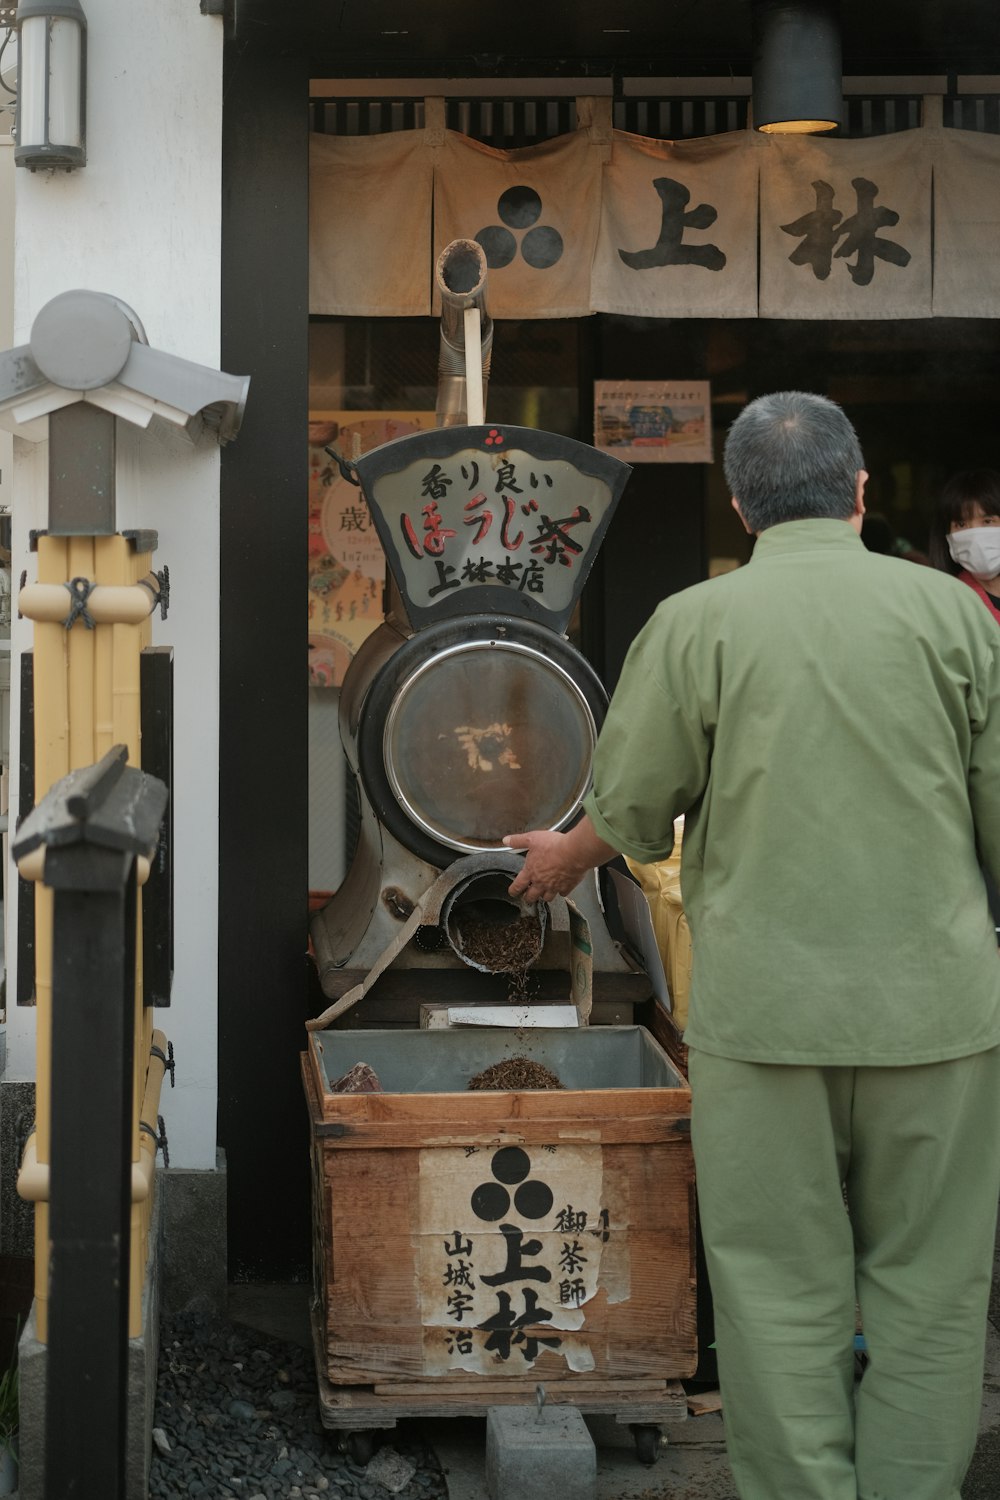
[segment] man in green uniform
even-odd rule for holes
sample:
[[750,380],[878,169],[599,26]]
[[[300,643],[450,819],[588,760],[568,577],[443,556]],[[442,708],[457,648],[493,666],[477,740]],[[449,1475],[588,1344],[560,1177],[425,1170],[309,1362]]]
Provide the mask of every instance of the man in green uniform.
[[[859,539],[866,476],[856,436],[843,411],[825,398],[791,391],[753,401],[733,424],[726,446],[726,475],[738,514],[758,540],[749,566],[665,599],[633,644],[600,737],[585,815],[569,833],[531,832],[505,841],[528,852],[511,893],[543,900],[568,893],[587,871],[619,851],[646,863],[671,852],[674,817],[686,814],[682,884],[694,949],[688,1041],[699,1203],[714,1301],[727,1445],[742,1500],[956,1500],[976,1441],[1000,1167],[1000,964],[980,863],[1000,878],[1000,631],[976,598],[949,576],[868,552]],[[855,1302],[859,1305],[870,1363],[854,1389]]]

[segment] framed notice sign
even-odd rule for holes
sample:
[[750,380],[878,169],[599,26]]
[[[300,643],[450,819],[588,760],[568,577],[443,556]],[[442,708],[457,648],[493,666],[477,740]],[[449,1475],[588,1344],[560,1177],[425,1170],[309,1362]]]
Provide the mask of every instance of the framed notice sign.
[[629,462],[686,462],[709,463],[713,461],[709,382],[597,381],[595,385],[594,446]]

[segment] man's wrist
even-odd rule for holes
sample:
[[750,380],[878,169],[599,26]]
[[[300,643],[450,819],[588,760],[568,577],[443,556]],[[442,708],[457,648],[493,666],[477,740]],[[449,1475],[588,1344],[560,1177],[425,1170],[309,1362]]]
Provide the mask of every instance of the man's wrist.
[[570,860],[580,867],[580,880],[590,870],[607,862],[616,855],[617,851],[597,834],[588,814],[584,815],[566,835],[569,845]]

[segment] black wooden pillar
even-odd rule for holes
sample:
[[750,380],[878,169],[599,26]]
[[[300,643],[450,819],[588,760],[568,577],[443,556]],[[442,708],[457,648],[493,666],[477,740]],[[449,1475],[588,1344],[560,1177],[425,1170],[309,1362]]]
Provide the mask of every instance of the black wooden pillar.
[[49,1190],[49,1274],[44,1477],[44,1500],[124,1499],[125,1482],[135,978],[136,856],[153,854],[166,801],[166,787],[152,776],[125,768],[126,748],[118,745],[95,765],[74,772],[56,784],[23,823],[13,846],[16,860],[44,849],[43,881],[54,891]]
[[307,707],[308,137],[308,59],[282,55],[267,27],[261,44],[251,34],[227,45],[223,136],[222,365],[251,375],[251,392],[239,442],[223,451],[221,495],[219,1045],[219,1140],[227,1155],[230,1279],[281,1280],[307,1274],[310,1261],[308,1137],[297,1059],[305,1044],[308,864]]

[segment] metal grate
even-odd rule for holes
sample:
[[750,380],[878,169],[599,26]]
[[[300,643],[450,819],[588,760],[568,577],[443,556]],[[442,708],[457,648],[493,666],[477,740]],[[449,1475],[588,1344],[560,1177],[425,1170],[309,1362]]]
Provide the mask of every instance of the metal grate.
[[613,108],[613,124],[616,129],[655,139],[675,140],[697,138],[746,128],[749,100],[745,95],[734,97],[692,98],[628,99],[616,101]]
[[[500,149],[514,149],[570,132],[576,127],[575,102],[571,97],[551,100],[518,98],[446,100],[446,125],[450,129]],[[339,98],[311,100],[312,129],[320,133],[354,136],[422,128],[425,122],[424,100],[415,98],[394,99]]]
[[491,100],[448,100],[446,107],[446,123],[449,128],[499,149],[515,149],[571,132],[576,126],[576,106],[573,98],[561,98],[553,100],[516,98]]
[[845,101],[846,107],[846,122],[840,133],[841,138],[864,138],[884,135],[919,127],[921,120],[922,97],[918,95],[868,97],[860,96],[848,96]]
[[944,121],[947,126],[986,133],[1000,134],[1000,95],[971,96],[947,97],[944,102]]
[[394,131],[422,128],[424,124],[424,104],[422,99],[408,98],[402,100],[362,98],[356,99],[343,98],[327,99],[310,100],[311,128],[318,133],[352,136],[386,133]]
[[[451,98],[446,103],[447,127],[498,149],[519,149],[572,131],[576,125],[576,106],[573,98]],[[749,103],[747,95],[711,97],[627,98],[613,102],[613,127],[652,139],[673,140],[692,139],[746,128]],[[322,134],[365,135],[424,127],[423,99],[318,98],[311,101],[312,130]],[[845,125],[839,138],[866,138],[917,128],[920,124],[923,99],[920,94],[847,96]],[[943,115],[945,126],[1000,135],[1000,95],[946,96]]]
[[[446,127],[498,149],[517,149],[572,132],[576,126],[576,104],[574,98],[454,98],[446,100]],[[615,128],[660,139],[681,139],[745,128],[747,115],[746,97],[726,99],[702,98],[689,99],[623,100],[614,104],[613,121]],[[423,99],[339,99],[312,99],[312,130],[326,134],[362,135],[424,126]]]

